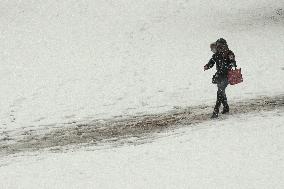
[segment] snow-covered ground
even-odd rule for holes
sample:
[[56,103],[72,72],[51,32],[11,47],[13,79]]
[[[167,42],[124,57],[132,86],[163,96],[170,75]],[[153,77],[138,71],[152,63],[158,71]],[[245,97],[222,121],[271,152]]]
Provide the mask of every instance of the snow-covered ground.
[[0,130],[11,130],[21,127],[51,126],[76,121],[85,121],[116,116],[161,112],[170,110],[175,106],[187,106],[212,103],[215,101],[216,86],[210,84],[213,71],[203,72],[203,66],[211,56],[209,44],[220,37],[226,38],[231,49],[235,52],[238,65],[243,68],[245,82],[241,85],[228,88],[228,95],[231,101],[262,95],[274,95],[283,93],[284,79],[284,37],[283,2],[272,0],[227,1],[185,0],[166,1],[162,0],[149,0],[141,1],[133,0],[113,1],[91,0],[58,1],[10,0],[1,2],[0,27],[0,54],[1,58],[0,79]]
[[[152,189],[176,188],[180,189],[189,188],[226,188],[237,189],[241,188],[250,189],[265,189],[269,188],[280,189],[284,188],[284,150],[283,146],[284,142],[283,134],[284,128],[284,112],[276,110],[271,112],[243,115],[220,121],[212,121],[202,124],[191,126],[174,131],[157,135],[157,139],[141,145],[127,145],[116,148],[109,146],[94,147],[66,153],[42,153],[32,156],[27,155],[14,157],[10,156],[8,164],[0,167],[0,188],[55,188],[65,189],[78,188],[91,188],[106,189],[121,188],[130,189],[135,188]],[[2,159],[1,164],[8,163]]]
[[[226,93],[231,103],[261,96],[273,96],[284,95],[284,2],[280,0],[153,0],[36,0],[2,0],[0,5],[0,150],[4,149],[1,145],[6,142],[4,133],[43,128],[55,128],[82,123],[87,123],[91,120],[108,119],[119,116],[152,114],[199,105],[213,105],[216,97],[216,86],[210,83],[214,70],[204,72],[203,67],[212,55],[209,49],[209,44],[222,36],[227,39],[229,46],[236,54],[237,63],[243,70],[244,82],[236,86],[229,86]],[[232,115],[223,120],[209,121],[154,135],[157,137],[139,145],[126,145],[114,148],[110,143],[63,153],[51,153],[43,151],[0,156],[0,188],[284,188],[283,145],[284,119],[283,108],[268,112]]]

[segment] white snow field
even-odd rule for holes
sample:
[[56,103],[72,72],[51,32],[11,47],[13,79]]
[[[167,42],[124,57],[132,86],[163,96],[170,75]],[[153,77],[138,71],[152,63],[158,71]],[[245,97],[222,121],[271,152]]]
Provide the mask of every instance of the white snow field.
[[[275,111],[232,117],[226,120],[208,122],[204,124],[183,128],[172,132],[160,134],[158,140],[140,145],[127,145],[117,148],[106,146],[97,147],[65,153],[40,153],[32,156],[22,155],[16,157],[10,156],[9,163],[0,167],[0,188],[27,188],[31,189],[46,188],[70,189],[75,188],[86,188],[111,189],[115,188],[128,189],[138,188],[153,189],[215,188],[246,189],[282,189],[284,185],[283,173],[284,169],[284,150],[283,146],[284,140],[284,115],[283,111]],[[1,164],[6,163],[2,159]]]
[[271,97],[284,94],[284,1],[278,0],[101,0],[0,0],[0,177],[0,188],[100,188],[242,188],[249,189],[284,188],[284,138],[284,113],[283,106],[278,109],[227,116],[223,119],[216,120],[180,127],[157,134],[152,138],[145,138],[142,144],[127,144],[117,147],[109,143],[52,153],[47,150],[6,154],[2,152],[3,146],[9,139],[5,138],[6,133],[23,133],[30,130],[36,131],[42,128],[60,128],[102,119],[110,120],[114,118],[167,112],[177,108],[184,108],[201,105],[212,106],[216,99],[216,86],[211,84],[211,78],[215,70],[203,72],[203,67],[212,55],[208,45],[221,37],[225,38],[236,55],[237,65],[242,68],[244,83],[226,88],[230,103],[266,96]]
[[283,93],[284,79],[284,37],[283,0],[248,0],[244,1],[222,0],[207,1],[203,0],[154,0],[106,0],[49,0],[43,1],[23,0],[0,1],[1,10],[0,17],[0,51],[1,55],[0,82],[0,131],[11,130],[21,127],[53,126],[58,124],[119,116],[169,111],[175,106],[188,107],[186,106],[215,103],[216,86],[211,84],[211,78],[215,70],[204,72],[203,67],[212,55],[209,48],[210,43],[221,37],[227,39],[229,46],[235,52],[238,65],[242,68],[245,82],[240,85],[228,88],[228,96],[231,101],[262,95],[272,96]]

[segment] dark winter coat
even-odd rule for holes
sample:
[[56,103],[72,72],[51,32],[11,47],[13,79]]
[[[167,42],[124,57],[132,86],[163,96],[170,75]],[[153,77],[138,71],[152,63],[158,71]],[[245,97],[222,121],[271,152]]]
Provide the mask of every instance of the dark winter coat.
[[228,72],[228,71],[232,69],[232,67],[237,67],[234,54],[231,50],[226,50],[228,51],[218,53],[220,52],[215,53],[206,65],[208,68],[212,68],[216,63],[216,69],[217,71],[215,75],[216,79],[220,80],[225,79],[227,78]]

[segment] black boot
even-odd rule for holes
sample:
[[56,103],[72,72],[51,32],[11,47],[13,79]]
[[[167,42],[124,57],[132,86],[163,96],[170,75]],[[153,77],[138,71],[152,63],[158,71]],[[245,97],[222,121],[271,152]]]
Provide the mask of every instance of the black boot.
[[229,107],[230,106],[227,105],[223,106],[223,111],[220,113],[224,114],[229,113]]
[[211,119],[215,119],[218,118],[218,113],[213,112],[212,117],[211,115]]
[[215,108],[212,114],[211,119],[219,118],[218,117],[219,109],[217,109]]

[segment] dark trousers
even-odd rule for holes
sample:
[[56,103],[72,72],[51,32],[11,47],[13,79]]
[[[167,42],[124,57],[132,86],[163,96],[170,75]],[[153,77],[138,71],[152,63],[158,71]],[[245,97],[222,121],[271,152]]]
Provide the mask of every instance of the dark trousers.
[[217,93],[217,97],[216,104],[214,109],[214,113],[218,114],[219,113],[219,109],[221,105],[222,104],[223,104],[223,108],[225,109],[229,109],[228,102],[227,104],[227,99],[226,95],[225,90],[228,85],[228,81],[227,79],[223,79],[218,82],[217,83],[218,90]]

